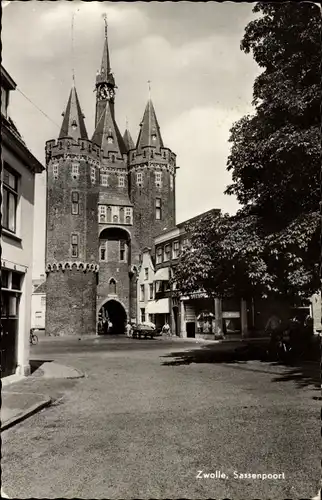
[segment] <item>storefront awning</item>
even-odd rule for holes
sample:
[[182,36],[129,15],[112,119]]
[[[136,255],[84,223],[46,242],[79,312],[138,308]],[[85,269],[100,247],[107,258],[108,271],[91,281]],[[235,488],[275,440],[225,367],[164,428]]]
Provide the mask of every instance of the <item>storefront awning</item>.
[[157,270],[154,277],[154,281],[169,281],[170,279],[170,275],[169,271],[170,271],[169,267],[165,267]]
[[146,313],[151,314],[168,314],[169,312],[169,299],[167,298],[163,298],[156,301],[149,301],[146,307]]

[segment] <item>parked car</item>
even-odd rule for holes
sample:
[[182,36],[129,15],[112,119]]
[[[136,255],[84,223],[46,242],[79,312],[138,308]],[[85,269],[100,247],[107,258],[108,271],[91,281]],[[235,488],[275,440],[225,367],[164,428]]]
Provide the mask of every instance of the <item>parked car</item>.
[[138,324],[133,327],[132,337],[135,338],[139,338],[143,337],[146,338],[150,337],[151,339],[158,334],[157,333],[154,323],[147,322],[146,323],[142,323]]

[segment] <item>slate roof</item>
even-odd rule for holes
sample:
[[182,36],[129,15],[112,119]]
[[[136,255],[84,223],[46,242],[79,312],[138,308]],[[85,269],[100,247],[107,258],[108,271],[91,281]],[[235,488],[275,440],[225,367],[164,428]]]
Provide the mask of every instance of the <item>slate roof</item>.
[[[104,156],[107,156],[107,152],[111,152],[116,154],[117,156],[121,156],[127,152],[122,136],[119,130],[112,112],[111,107],[108,100],[100,118],[97,124],[91,141],[98,145],[104,152]],[[113,139],[113,143],[108,143],[108,137],[111,137]]]
[[119,193],[115,192],[111,193],[107,192],[100,192],[99,195],[99,204],[113,205],[124,206],[131,206],[133,205],[130,201],[128,194],[126,193],[119,192]]
[[140,130],[136,146],[137,150],[147,146],[153,146],[157,148],[155,149],[160,149],[160,147],[164,147],[159,125],[157,119],[153,104],[150,98],[145,109],[142,121],[140,125]]
[[135,148],[135,146],[133,140],[129,131],[127,127],[123,136],[123,140],[126,150],[127,151],[128,151]]
[[77,93],[75,86],[73,86],[71,90],[64,115],[62,126],[60,131],[59,138],[71,137],[76,141],[79,139],[88,139],[87,133],[84,120],[84,116],[81,109]]

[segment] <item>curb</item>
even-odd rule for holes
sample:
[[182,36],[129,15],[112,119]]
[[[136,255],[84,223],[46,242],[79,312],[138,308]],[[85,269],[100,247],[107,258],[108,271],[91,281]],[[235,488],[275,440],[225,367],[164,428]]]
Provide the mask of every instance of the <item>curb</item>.
[[1,432],[5,430],[6,430],[14,425],[19,423],[24,420],[43,409],[44,408],[51,405],[53,403],[53,399],[51,397],[47,397],[41,402],[33,405],[22,413],[16,417],[13,417],[3,424],[1,426]]

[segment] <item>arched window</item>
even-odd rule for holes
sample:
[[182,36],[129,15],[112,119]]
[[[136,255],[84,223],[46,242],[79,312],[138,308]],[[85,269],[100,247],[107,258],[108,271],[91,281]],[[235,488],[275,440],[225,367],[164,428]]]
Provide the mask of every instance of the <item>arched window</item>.
[[122,208],[124,207],[120,208],[119,215],[120,223],[123,224],[124,224],[124,208]]
[[112,218],[112,211],[111,207],[108,206],[107,209],[106,218],[107,216],[107,222],[111,222]]
[[114,278],[111,278],[109,282],[109,294],[114,295],[116,295],[116,282]]
[[115,155],[112,155],[112,163],[116,162],[115,161]]

